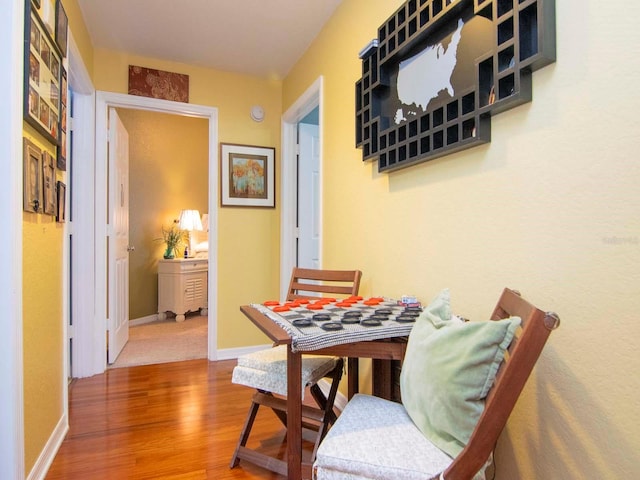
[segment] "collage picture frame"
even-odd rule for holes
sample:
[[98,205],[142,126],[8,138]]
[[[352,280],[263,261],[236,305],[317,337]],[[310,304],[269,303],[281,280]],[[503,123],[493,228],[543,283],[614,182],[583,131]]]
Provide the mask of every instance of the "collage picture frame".
[[36,10],[32,8],[31,1],[26,1],[25,6],[25,45],[29,47],[25,48],[24,97],[24,119],[49,142],[56,146],[60,145],[60,101],[62,58],[58,45],[53,39],[48,28],[40,18]]

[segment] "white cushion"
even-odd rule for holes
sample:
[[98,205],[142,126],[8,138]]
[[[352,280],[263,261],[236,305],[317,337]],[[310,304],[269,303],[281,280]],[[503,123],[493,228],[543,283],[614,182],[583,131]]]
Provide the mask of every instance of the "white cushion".
[[368,395],[357,394],[349,402],[319,447],[315,463],[318,479],[349,478],[412,480],[424,480],[436,475],[448,467],[452,462],[451,458],[428,441],[414,424],[401,404]]
[[[440,474],[452,463],[453,459],[430,442],[415,425],[401,404],[368,395],[357,394],[349,402],[320,445],[314,465],[314,477],[318,480],[362,480],[366,479],[385,480],[424,480]],[[484,478],[484,474],[480,473],[474,478]]]
[[[286,396],[287,392],[287,347],[282,345],[273,348],[259,351],[239,357],[237,366],[233,369],[232,382],[254,388],[275,393]],[[334,357],[314,355],[303,355],[302,360],[302,393],[303,397],[305,387],[315,384],[335,367],[338,359]]]

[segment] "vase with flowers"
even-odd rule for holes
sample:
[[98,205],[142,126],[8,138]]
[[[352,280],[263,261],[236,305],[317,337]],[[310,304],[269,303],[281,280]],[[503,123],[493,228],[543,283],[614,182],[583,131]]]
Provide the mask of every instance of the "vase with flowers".
[[187,232],[179,228],[175,223],[168,228],[162,227],[163,239],[166,247],[163,256],[166,259],[172,259],[179,255],[179,246],[185,241]]

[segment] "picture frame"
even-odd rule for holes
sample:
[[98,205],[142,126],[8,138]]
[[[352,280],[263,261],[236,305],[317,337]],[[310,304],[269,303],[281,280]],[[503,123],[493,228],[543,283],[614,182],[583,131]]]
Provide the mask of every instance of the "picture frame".
[[46,151],[42,152],[42,166],[43,170],[42,179],[42,187],[43,213],[50,215],[56,215],[56,193],[55,191],[56,185],[55,181],[56,175],[55,173],[56,169],[53,156]]
[[41,209],[43,204],[42,195],[42,150],[27,138],[23,138],[23,210],[32,213],[38,213]]
[[24,119],[49,142],[55,145],[59,145],[60,99],[60,77],[62,69],[62,62],[58,45],[54,42],[48,30],[29,1],[25,3],[25,42],[24,63]]
[[43,25],[51,36],[55,36],[55,29],[56,17],[57,3],[60,3],[60,0],[43,0],[41,1],[37,1],[37,8],[39,17],[42,21]]
[[275,148],[249,145],[220,143],[221,178],[221,207],[242,207],[275,208]]
[[67,53],[68,35],[68,17],[61,1],[57,0],[56,3],[56,10],[55,35],[55,39],[58,46],[61,52],[62,57],[66,58]]
[[57,181],[56,188],[56,221],[59,223],[66,223],[66,184],[60,181]]
[[67,147],[67,115],[68,93],[67,71],[61,65],[60,78],[60,104],[59,127],[59,146],[57,150],[57,168],[62,171],[66,171]]

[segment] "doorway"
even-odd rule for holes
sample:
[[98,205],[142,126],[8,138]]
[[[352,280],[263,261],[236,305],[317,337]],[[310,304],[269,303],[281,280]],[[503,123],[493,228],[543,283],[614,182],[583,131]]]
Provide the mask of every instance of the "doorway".
[[[76,317],[75,324],[73,376],[87,376],[104,372],[107,367],[106,342],[105,330],[109,320],[107,287],[108,269],[107,255],[110,232],[108,221],[109,197],[108,192],[109,164],[107,160],[107,113],[109,108],[128,108],[203,118],[208,120],[208,159],[209,175],[208,190],[209,231],[216,232],[217,222],[216,200],[218,195],[217,120],[217,108],[106,92],[95,92],[95,129],[91,134],[95,139],[95,156],[94,171],[79,178],[80,182],[94,187],[83,196],[79,195],[75,204],[78,209],[96,212],[92,218],[93,230],[93,242],[86,242],[79,246],[89,253],[94,262],[87,264],[86,258],[82,259],[86,272],[92,279],[93,292],[102,292],[87,300],[74,295],[76,308],[82,308],[93,314],[86,317]],[[213,234],[209,240],[208,279],[208,293],[209,303],[208,316],[207,355],[210,361],[217,358],[216,296],[217,286],[217,240]],[[75,352],[83,359],[80,366],[76,360]],[[84,117],[85,122],[93,124],[91,117]],[[81,375],[76,375],[76,368],[82,368]],[[77,123],[85,123],[80,118]]]
[[317,125],[317,158],[316,177],[308,182],[304,188],[314,188],[317,193],[314,200],[313,214],[318,220],[313,228],[316,239],[314,248],[317,253],[317,258],[313,260],[315,268],[322,268],[322,137],[323,133],[322,124],[323,113],[322,109],[323,87],[323,77],[319,77],[283,115],[282,126],[282,184],[281,239],[280,292],[281,298],[285,298],[288,289],[291,271],[298,261],[298,192],[299,184],[297,155],[298,157],[298,136],[299,124],[312,118]]

